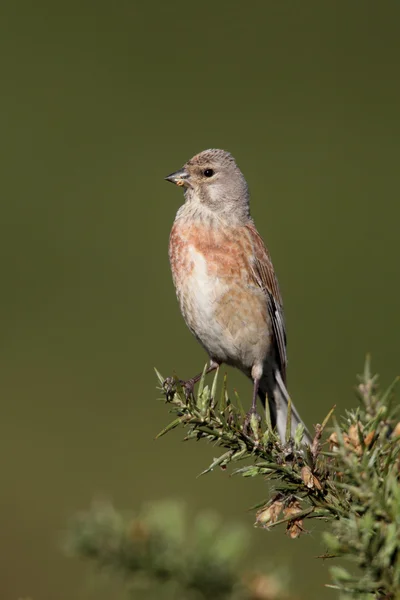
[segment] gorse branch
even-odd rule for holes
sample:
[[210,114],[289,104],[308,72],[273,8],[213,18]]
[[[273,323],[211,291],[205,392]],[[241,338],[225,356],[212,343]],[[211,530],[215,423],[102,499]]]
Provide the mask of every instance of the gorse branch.
[[75,555],[92,560],[95,564],[120,576],[126,581],[134,598],[158,598],[178,600],[207,600],[211,598],[218,600],[289,600],[275,576],[253,572],[248,574],[239,572],[239,565],[243,557],[248,537],[246,530],[237,525],[223,526],[216,514],[204,513],[192,518],[181,504],[176,502],[159,502],[144,508],[135,515],[124,515],[118,512],[110,505],[95,505],[90,511],[76,516],[68,530],[67,549]]
[[205,469],[203,474],[217,467],[226,468],[228,464],[250,459],[250,463],[233,471],[245,477],[261,476],[273,484],[272,496],[257,507],[256,524],[267,529],[285,522],[289,536],[296,539],[305,531],[304,524],[308,519],[320,519],[331,522],[331,528],[324,537],[328,552],[323,556],[345,557],[355,563],[359,570],[359,575],[355,576],[342,567],[335,566],[331,568],[333,587],[352,598],[399,598],[400,582],[400,426],[393,398],[393,385],[383,393],[379,392],[377,376],[371,374],[368,358],[357,388],[359,407],[347,413],[340,423],[333,421],[333,430],[329,438],[325,432],[333,411],[316,428],[312,447],[301,446],[302,432],[298,427],[294,440],[288,439],[284,445],[268,424],[268,414],[264,424],[254,418],[247,427],[239,397],[233,404],[228,393],[225,376],[221,392],[217,393],[217,372],[211,387],[205,385],[205,370],[196,395],[186,396],[178,380],[165,379],[157,372],[158,379],[166,401],[176,417],[158,436],[163,435],[180,425],[186,429],[185,439],[207,439],[225,451]]

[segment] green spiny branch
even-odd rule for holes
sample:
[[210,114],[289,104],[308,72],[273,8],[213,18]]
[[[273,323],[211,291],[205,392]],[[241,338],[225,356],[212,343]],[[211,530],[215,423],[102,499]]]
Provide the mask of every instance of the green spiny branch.
[[218,600],[288,600],[281,577],[256,571],[244,572],[240,569],[248,539],[247,531],[238,525],[224,525],[214,513],[201,513],[192,517],[181,503],[166,501],[148,505],[134,515],[122,514],[106,503],[94,505],[90,511],[82,513],[74,518],[68,531],[67,546],[69,553],[90,560],[99,567],[122,577],[135,598],[158,598],[180,600],[207,600],[211,598]]
[[294,439],[287,439],[283,445],[275,432],[271,430],[268,413],[264,423],[253,417],[247,427],[239,397],[233,403],[228,393],[226,376],[223,381],[221,392],[217,394],[218,372],[215,376],[211,388],[205,384],[205,369],[196,394],[186,395],[178,379],[165,380],[157,371],[157,376],[165,399],[176,418],[160,433],[159,437],[181,425],[186,431],[185,440],[206,439],[225,451],[204,470],[203,475],[219,466],[224,469],[231,463],[250,459],[250,463],[232,472],[247,477],[261,476],[273,485],[271,497],[257,506],[256,524],[266,529],[284,523],[290,537],[295,538],[305,531],[304,522],[308,519],[317,518],[331,523],[331,531],[326,533],[324,538],[327,548],[324,557],[346,557],[359,567],[359,575],[353,575],[342,567],[332,567],[333,587],[352,597],[397,598],[400,588],[400,488],[399,483],[400,461],[400,426],[393,394],[394,384],[382,394],[378,387],[378,377],[372,374],[368,357],[356,390],[359,404],[355,410],[348,411],[339,424],[334,418],[329,437],[326,433],[328,422],[332,417],[333,409],[315,428],[314,440],[310,447],[301,446],[302,430],[298,428]]

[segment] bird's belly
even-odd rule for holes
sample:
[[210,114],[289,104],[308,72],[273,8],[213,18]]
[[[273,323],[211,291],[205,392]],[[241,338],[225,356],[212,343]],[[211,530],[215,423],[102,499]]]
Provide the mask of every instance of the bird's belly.
[[267,308],[264,294],[237,277],[223,277],[220,273],[210,272],[204,258],[200,253],[189,247],[190,266],[177,289],[182,313],[189,328],[213,360],[237,366],[246,372],[251,370],[252,366],[264,358],[268,352],[270,341]]

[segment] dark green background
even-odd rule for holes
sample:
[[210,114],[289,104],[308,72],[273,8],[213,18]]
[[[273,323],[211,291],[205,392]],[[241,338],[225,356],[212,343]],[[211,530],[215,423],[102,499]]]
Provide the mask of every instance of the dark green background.
[[[355,403],[351,389],[368,350],[385,384],[398,374],[399,278],[399,112],[400,6],[397,2],[225,1],[213,2],[27,2],[4,2],[0,10],[1,293],[0,540],[0,598],[31,596],[34,600],[82,600],[103,597],[80,563],[65,559],[58,547],[67,518],[99,494],[111,498],[121,508],[137,507],[143,501],[169,497],[185,498],[194,510],[211,507],[252,527],[253,517],[246,509],[267,495],[263,481],[231,479],[220,471],[195,479],[216,452],[211,446],[182,443],[179,431],[156,442],[154,436],[168,420],[167,408],[156,401],[154,364],[166,375],[176,370],[181,377],[191,376],[203,366],[206,356],[188,332],[179,313],[170,276],[167,253],[169,231],[182,194],[162,179],[195,153],[210,146],[231,150],[250,183],[254,218],[271,251],[284,298],[289,342],[289,389],[308,425],[321,420],[335,402],[339,412]],[[280,529],[269,533],[254,529],[254,561],[286,563],[301,598],[336,598],[322,587],[328,579],[328,567],[313,558],[324,550],[318,531],[291,542]],[[239,373],[232,373],[229,380],[250,403],[251,385]],[[102,595],[113,598],[112,587]]]

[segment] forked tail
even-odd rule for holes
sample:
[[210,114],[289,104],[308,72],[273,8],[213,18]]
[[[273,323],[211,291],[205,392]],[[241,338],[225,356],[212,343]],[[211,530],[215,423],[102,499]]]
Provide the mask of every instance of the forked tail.
[[[259,396],[264,404],[267,397],[268,398],[272,427],[276,427],[280,438],[284,444],[286,440],[286,434],[288,411],[289,395],[280,373],[277,369],[272,378],[265,377],[260,381],[259,392]],[[295,407],[291,401],[291,437],[294,437],[298,425],[302,424],[304,428],[303,443],[311,445],[312,439],[310,434]]]

